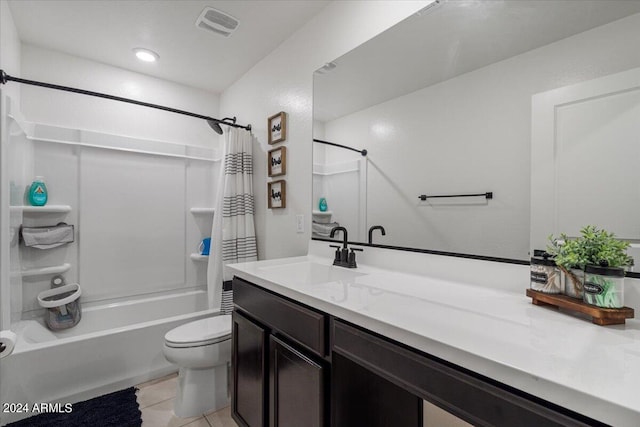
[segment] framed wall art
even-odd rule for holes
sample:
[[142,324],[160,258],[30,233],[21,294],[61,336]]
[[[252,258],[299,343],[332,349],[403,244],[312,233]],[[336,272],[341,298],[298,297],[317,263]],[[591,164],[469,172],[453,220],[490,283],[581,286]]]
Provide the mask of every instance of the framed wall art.
[[277,181],[273,181],[268,183],[268,209],[286,208],[286,180],[279,180]]
[[268,124],[269,133],[268,140],[268,144],[273,144],[287,140],[286,139],[286,112],[279,112],[279,113],[268,118]]
[[268,176],[272,177],[284,175],[286,174],[286,147],[281,147],[268,151]]

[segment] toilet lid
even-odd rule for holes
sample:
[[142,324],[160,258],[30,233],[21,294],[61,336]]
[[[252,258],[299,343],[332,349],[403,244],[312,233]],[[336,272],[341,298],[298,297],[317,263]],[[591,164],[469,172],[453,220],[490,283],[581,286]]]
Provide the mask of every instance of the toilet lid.
[[220,316],[212,317],[199,320],[188,323],[175,328],[168,332],[165,336],[166,344],[171,347],[189,347],[207,345],[222,341],[229,338],[231,333],[231,323],[232,325],[231,315],[222,315]]

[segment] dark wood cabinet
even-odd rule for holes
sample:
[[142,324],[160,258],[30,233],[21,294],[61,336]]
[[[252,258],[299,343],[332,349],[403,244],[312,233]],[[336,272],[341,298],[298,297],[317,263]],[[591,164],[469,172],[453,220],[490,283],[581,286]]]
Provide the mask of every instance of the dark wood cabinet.
[[324,426],[324,368],[319,364],[292,346],[271,335],[269,339],[270,357],[270,373],[269,378],[270,388],[270,413],[269,418],[271,427],[320,427]]
[[328,427],[328,409],[325,396],[329,362],[322,358],[327,352],[328,315],[262,289],[241,279],[235,278],[233,282],[234,295],[232,364],[233,368],[232,418],[241,426],[260,427],[268,425],[272,427]]
[[[341,358],[347,359],[349,364],[364,367],[379,379],[393,384],[416,397],[427,400],[447,412],[472,425],[485,426],[558,427],[599,426],[603,424],[549,402],[540,399],[430,355],[419,352],[351,324],[333,318],[331,326],[334,377],[340,375]],[[344,420],[343,412],[354,417],[351,407],[342,412],[338,406],[334,411]],[[357,426],[362,424],[342,423],[338,421],[337,425]],[[376,399],[377,392],[372,392],[366,399]],[[344,399],[334,393],[332,400]],[[344,386],[334,385],[334,389],[340,390]],[[398,397],[401,402],[405,401],[400,393]],[[356,369],[350,367],[347,372]],[[407,408],[411,409],[410,400]],[[370,379],[364,381],[380,381]]]
[[234,306],[242,310],[269,327],[271,331],[281,334],[302,347],[321,357],[325,356],[327,349],[327,336],[328,315],[271,293],[241,279],[236,278],[233,283],[234,299]]
[[232,369],[233,373],[232,390],[232,416],[239,425],[246,427],[266,427],[266,380],[265,376],[266,372],[267,336],[266,330],[235,310],[232,316],[233,321],[232,334]]
[[601,423],[433,356],[392,340],[235,277],[234,282],[232,416],[241,427],[382,427],[391,426],[414,427],[433,424],[436,417],[423,413],[423,400],[471,425],[502,426],[595,426]]

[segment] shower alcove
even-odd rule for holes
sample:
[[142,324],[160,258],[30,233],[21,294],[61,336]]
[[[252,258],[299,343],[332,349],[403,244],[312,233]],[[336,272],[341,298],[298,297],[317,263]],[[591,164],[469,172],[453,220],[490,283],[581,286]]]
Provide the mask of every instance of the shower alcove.
[[[189,321],[213,315],[220,310],[209,308],[207,288],[207,257],[198,256],[198,244],[211,233],[220,159],[220,152],[179,142],[156,141],[27,122],[16,115],[7,117],[9,168],[7,177],[11,188],[9,213],[10,243],[10,299],[9,303],[11,328],[18,336],[14,352],[3,360],[0,400],[4,402],[72,402],[86,399],[166,374],[176,369],[162,356],[163,335],[171,329]],[[79,324],[67,330],[53,332],[44,327],[43,312],[37,305],[36,294],[50,287],[51,277],[62,274],[68,283],[80,283],[83,317]],[[50,226],[61,221],[75,226],[75,242],[48,250],[28,248],[19,240],[20,226]],[[44,175],[49,194],[48,204],[43,207],[25,206],[23,193],[35,175]],[[22,418],[19,414],[3,414],[1,425]]]

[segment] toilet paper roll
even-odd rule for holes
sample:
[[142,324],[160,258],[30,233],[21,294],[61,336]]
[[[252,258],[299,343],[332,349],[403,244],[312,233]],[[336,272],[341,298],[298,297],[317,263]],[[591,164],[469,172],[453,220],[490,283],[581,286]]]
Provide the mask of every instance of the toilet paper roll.
[[13,352],[16,342],[17,337],[15,333],[9,330],[2,330],[0,333],[0,358],[3,358],[9,355]]

